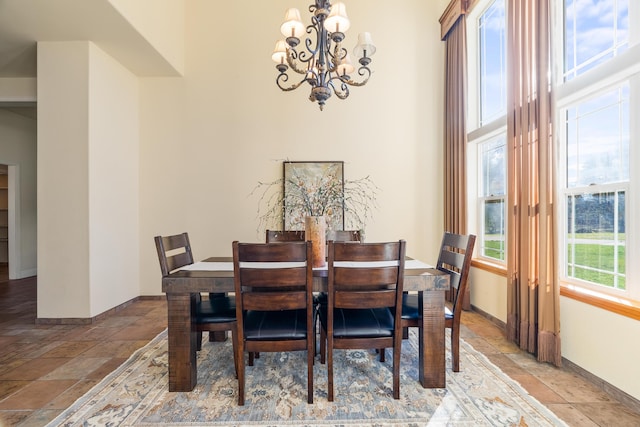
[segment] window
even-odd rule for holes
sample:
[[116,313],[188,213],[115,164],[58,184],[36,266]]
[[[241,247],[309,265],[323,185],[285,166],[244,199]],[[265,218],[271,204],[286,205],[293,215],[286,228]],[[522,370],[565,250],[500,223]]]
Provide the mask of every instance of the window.
[[569,80],[621,53],[628,47],[629,40],[628,35],[629,27],[628,0],[598,0],[594,1],[574,0],[565,0],[564,15],[564,79]]
[[503,1],[493,1],[482,15],[478,18],[478,34],[480,49],[479,63],[480,67],[479,75],[480,79],[480,124],[486,124],[506,114],[506,83],[505,22],[505,6]]
[[469,49],[469,70],[468,153],[469,225],[469,229],[478,236],[476,256],[503,265],[506,261],[506,162],[506,65],[505,0],[484,0],[476,6],[467,19],[467,27],[469,46],[475,45],[478,49]]
[[638,28],[629,28],[629,22],[639,22],[640,9],[636,4],[630,9],[628,0],[564,0],[555,12],[562,18],[553,38],[557,56],[559,80],[556,95],[560,174],[559,179],[560,193],[559,226],[561,242],[560,260],[562,280],[584,288],[640,300],[640,286],[631,284],[639,282],[640,270],[631,261],[640,249],[636,231],[640,220],[637,214],[639,205],[640,174],[636,173],[631,166],[639,161],[640,128],[629,120],[640,112],[640,46],[638,42]]
[[480,163],[478,167],[480,174],[479,186],[480,190],[479,204],[480,222],[483,232],[480,236],[481,255],[485,257],[505,261],[505,250],[506,182],[506,139],[504,133],[488,141],[480,143]]

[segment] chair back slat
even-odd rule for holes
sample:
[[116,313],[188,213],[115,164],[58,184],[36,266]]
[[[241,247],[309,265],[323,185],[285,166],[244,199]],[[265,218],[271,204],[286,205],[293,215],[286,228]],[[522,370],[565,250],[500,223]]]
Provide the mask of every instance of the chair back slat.
[[362,242],[362,236],[360,230],[327,230],[326,240],[327,242],[331,240],[335,241],[350,242]]
[[373,308],[377,308],[390,307],[395,305],[396,295],[396,289],[390,290],[379,290],[375,292],[368,291],[364,292],[356,291],[347,292],[343,291],[336,291],[334,298],[334,307],[350,309]]
[[305,309],[306,305],[306,295],[304,291],[300,292],[270,292],[248,293],[244,295],[242,302],[244,310],[276,311],[283,310]]
[[268,288],[277,288],[288,287],[286,288],[299,287],[304,289],[306,285],[306,267],[298,268],[241,268],[240,271],[242,286]]
[[266,243],[280,242],[297,241],[305,241],[305,230],[266,230],[266,234],[265,239]]
[[238,258],[243,262],[306,262],[307,258],[307,251],[306,242],[302,241],[288,242],[297,244],[278,245],[273,243],[269,244],[251,243],[238,243]]
[[[334,267],[334,284],[337,290],[346,287],[354,287],[361,286],[371,288],[378,288],[384,285],[395,285],[398,273],[398,267],[369,267],[364,270],[362,268],[338,267]],[[362,273],[366,270],[366,274]]]

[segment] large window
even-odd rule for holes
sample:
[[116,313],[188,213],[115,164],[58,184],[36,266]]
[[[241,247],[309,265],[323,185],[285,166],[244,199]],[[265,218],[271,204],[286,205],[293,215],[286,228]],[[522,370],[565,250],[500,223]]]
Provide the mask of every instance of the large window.
[[[640,301],[640,263],[632,261],[640,258],[640,166],[640,137],[640,105],[640,2],[627,0],[563,0],[551,2],[555,28],[551,36],[554,72],[553,98],[556,108],[555,129],[558,196],[556,213],[558,236],[559,276],[561,281],[582,288]],[[505,0],[479,0],[467,17],[469,86],[468,147],[469,229],[478,235],[480,249],[475,255],[500,264],[505,261],[506,209],[506,99]]]
[[629,25],[638,22],[639,3],[630,9],[629,0],[564,0],[556,10],[559,24],[553,39],[557,55],[558,84],[556,94],[558,134],[559,138],[560,232],[562,249],[560,253],[560,276],[563,281],[593,290],[640,299],[640,286],[636,285],[640,271],[631,261],[640,248],[636,232],[640,220],[637,213],[640,177],[630,165],[638,164],[639,127],[629,119],[638,115],[640,76],[640,46],[637,42],[639,29]]
[[485,0],[478,5],[467,19],[469,45],[478,47],[469,49],[469,89],[468,176],[470,230],[478,236],[476,256],[503,265],[506,259],[506,160],[506,73],[505,0]]

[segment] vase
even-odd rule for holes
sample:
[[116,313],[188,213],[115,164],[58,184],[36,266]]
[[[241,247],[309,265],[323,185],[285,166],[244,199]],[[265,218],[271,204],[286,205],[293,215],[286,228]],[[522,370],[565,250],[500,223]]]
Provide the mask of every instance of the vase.
[[325,257],[326,249],[326,218],[323,216],[307,216],[305,219],[305,236],[306,240],[310,240],[312,243],[312,251],[313,259],[312,266],[315,268],[325,267],[326,263],[326,255]]

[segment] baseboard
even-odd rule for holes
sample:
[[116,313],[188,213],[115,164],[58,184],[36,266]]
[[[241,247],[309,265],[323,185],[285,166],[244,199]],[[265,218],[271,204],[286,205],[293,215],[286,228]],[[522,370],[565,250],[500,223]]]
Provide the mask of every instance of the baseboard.
[[[571,361],[563,357],[562,356],[563,369],[574,373],[587,380],[602,391],[608,394],[618,401],[625,405],[635,412],[640,413],[640,400],[639,400],[602,379]],[[471,305],[471,309],[503,330],[506,330],[506,324],[502,321],[473,305]]]
[[35,323],[45,325],[89,325],[116,315],[125,308],[137,301],[152,300],[159,300],[167,298],[163,295],[159,295],[155,296],[139,296],[125,302],[94,317],[86,318],[36,318]]

